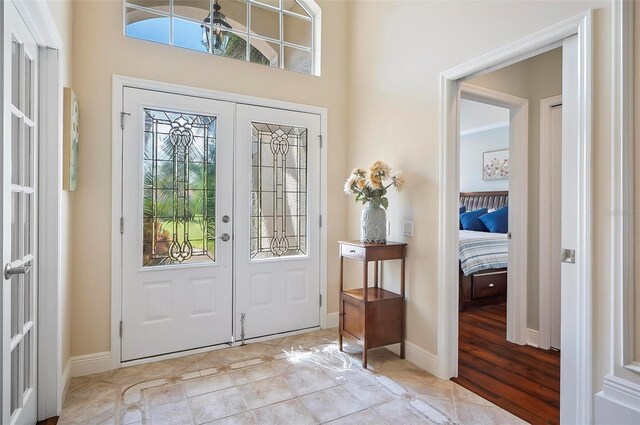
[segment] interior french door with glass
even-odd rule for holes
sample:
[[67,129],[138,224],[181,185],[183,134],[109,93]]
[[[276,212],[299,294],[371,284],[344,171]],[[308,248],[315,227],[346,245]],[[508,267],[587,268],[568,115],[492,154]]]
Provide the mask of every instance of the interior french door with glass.
[[319,326],[320,322],[320,251],[320,115],[247,105],[238,105],[236,117],[235,209],[236,221],[234,250],[236,291],[235,339],[256,337]]
[[125,88],[123,110],[128,113],[123,131],[122,282],[122,361],[131,360],[230,342],[232,337],[232,218],[234,105],[230,103],[139,89]]
[[36,221],[37,189],[36,149],[37,121],[37,62],[38,46],[12,1],[7,1],[1,6],[4,10],[3,58],[4,70],[3,101],[4,105],[3,126],[2,184],[3,190],[2,227],[3,243],[2,334],[2,424],[36,423],[37,369],[36,331],[37,295]]

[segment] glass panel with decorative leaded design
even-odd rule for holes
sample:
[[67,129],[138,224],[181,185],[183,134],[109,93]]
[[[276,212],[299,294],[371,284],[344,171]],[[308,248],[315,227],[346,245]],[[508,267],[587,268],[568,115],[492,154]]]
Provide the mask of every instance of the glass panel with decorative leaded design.
[[306,255],[307,249],[307,128],[256,122],[252,122],[252,152],[251,199],[252,211],[251,215],[250,254],[252,259],[259,259]]
[[144,147],[143,164],[144,169],[143,184],[143,267],[164,265],[209,262],[215,262],[216,173],[216,117],[150,109],[145,109]]

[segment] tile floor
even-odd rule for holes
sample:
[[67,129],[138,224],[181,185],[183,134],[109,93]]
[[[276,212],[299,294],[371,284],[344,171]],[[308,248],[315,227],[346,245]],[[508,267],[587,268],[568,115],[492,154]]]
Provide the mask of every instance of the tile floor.
[[363,370],[360,365],[360,347],[346,342],[344,354],[338,350],[336,328],[282,338],[147,364],[72,379],[58,424],[176,425],[189,424],[290,424],[297,425],[327,423],[338,425],[349,424],[391,424],[398,425],[421,424],[518,424],[523,422],[509,413],[452,382],[438,379],[397,356],[385,348],[369,350],[369,370]]

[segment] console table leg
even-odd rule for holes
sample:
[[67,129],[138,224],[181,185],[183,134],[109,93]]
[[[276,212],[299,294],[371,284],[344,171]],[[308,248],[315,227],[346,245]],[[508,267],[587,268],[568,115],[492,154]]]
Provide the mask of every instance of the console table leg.
[[342,353],[343,349],[343,337],[341,333],[339,335],[339,349]]
[[367,348],[366,343],[363,347],[362,362],[362,366],[365,370],[367,367]]

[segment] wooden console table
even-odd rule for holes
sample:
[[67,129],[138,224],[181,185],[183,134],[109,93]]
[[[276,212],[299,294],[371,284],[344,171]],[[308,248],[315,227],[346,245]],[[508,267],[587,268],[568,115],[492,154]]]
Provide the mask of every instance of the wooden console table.
[[[339,344],[341,352],[343,348],[343,337],[348,337],[359,341],[363,344],[362,367],[367,368],[367,349],[399,343],[401,344],[401,358],[404,358],[405,350],[404,343],[405,324],[404,319],[405,297],[405,267],[406,243],[388,242],[384,244],[363,244],[358,241],[340,241],[340,297]],[[379,262],[387,260],[401,260],[400,294],[394,293],[379,286]],[[362,288],[348,290],[344,290],[344,282],[343,271],[345,258],[359,261],[363,263],[363,275]],[[369,286],[369,262],[374,262],[373,288]]]

